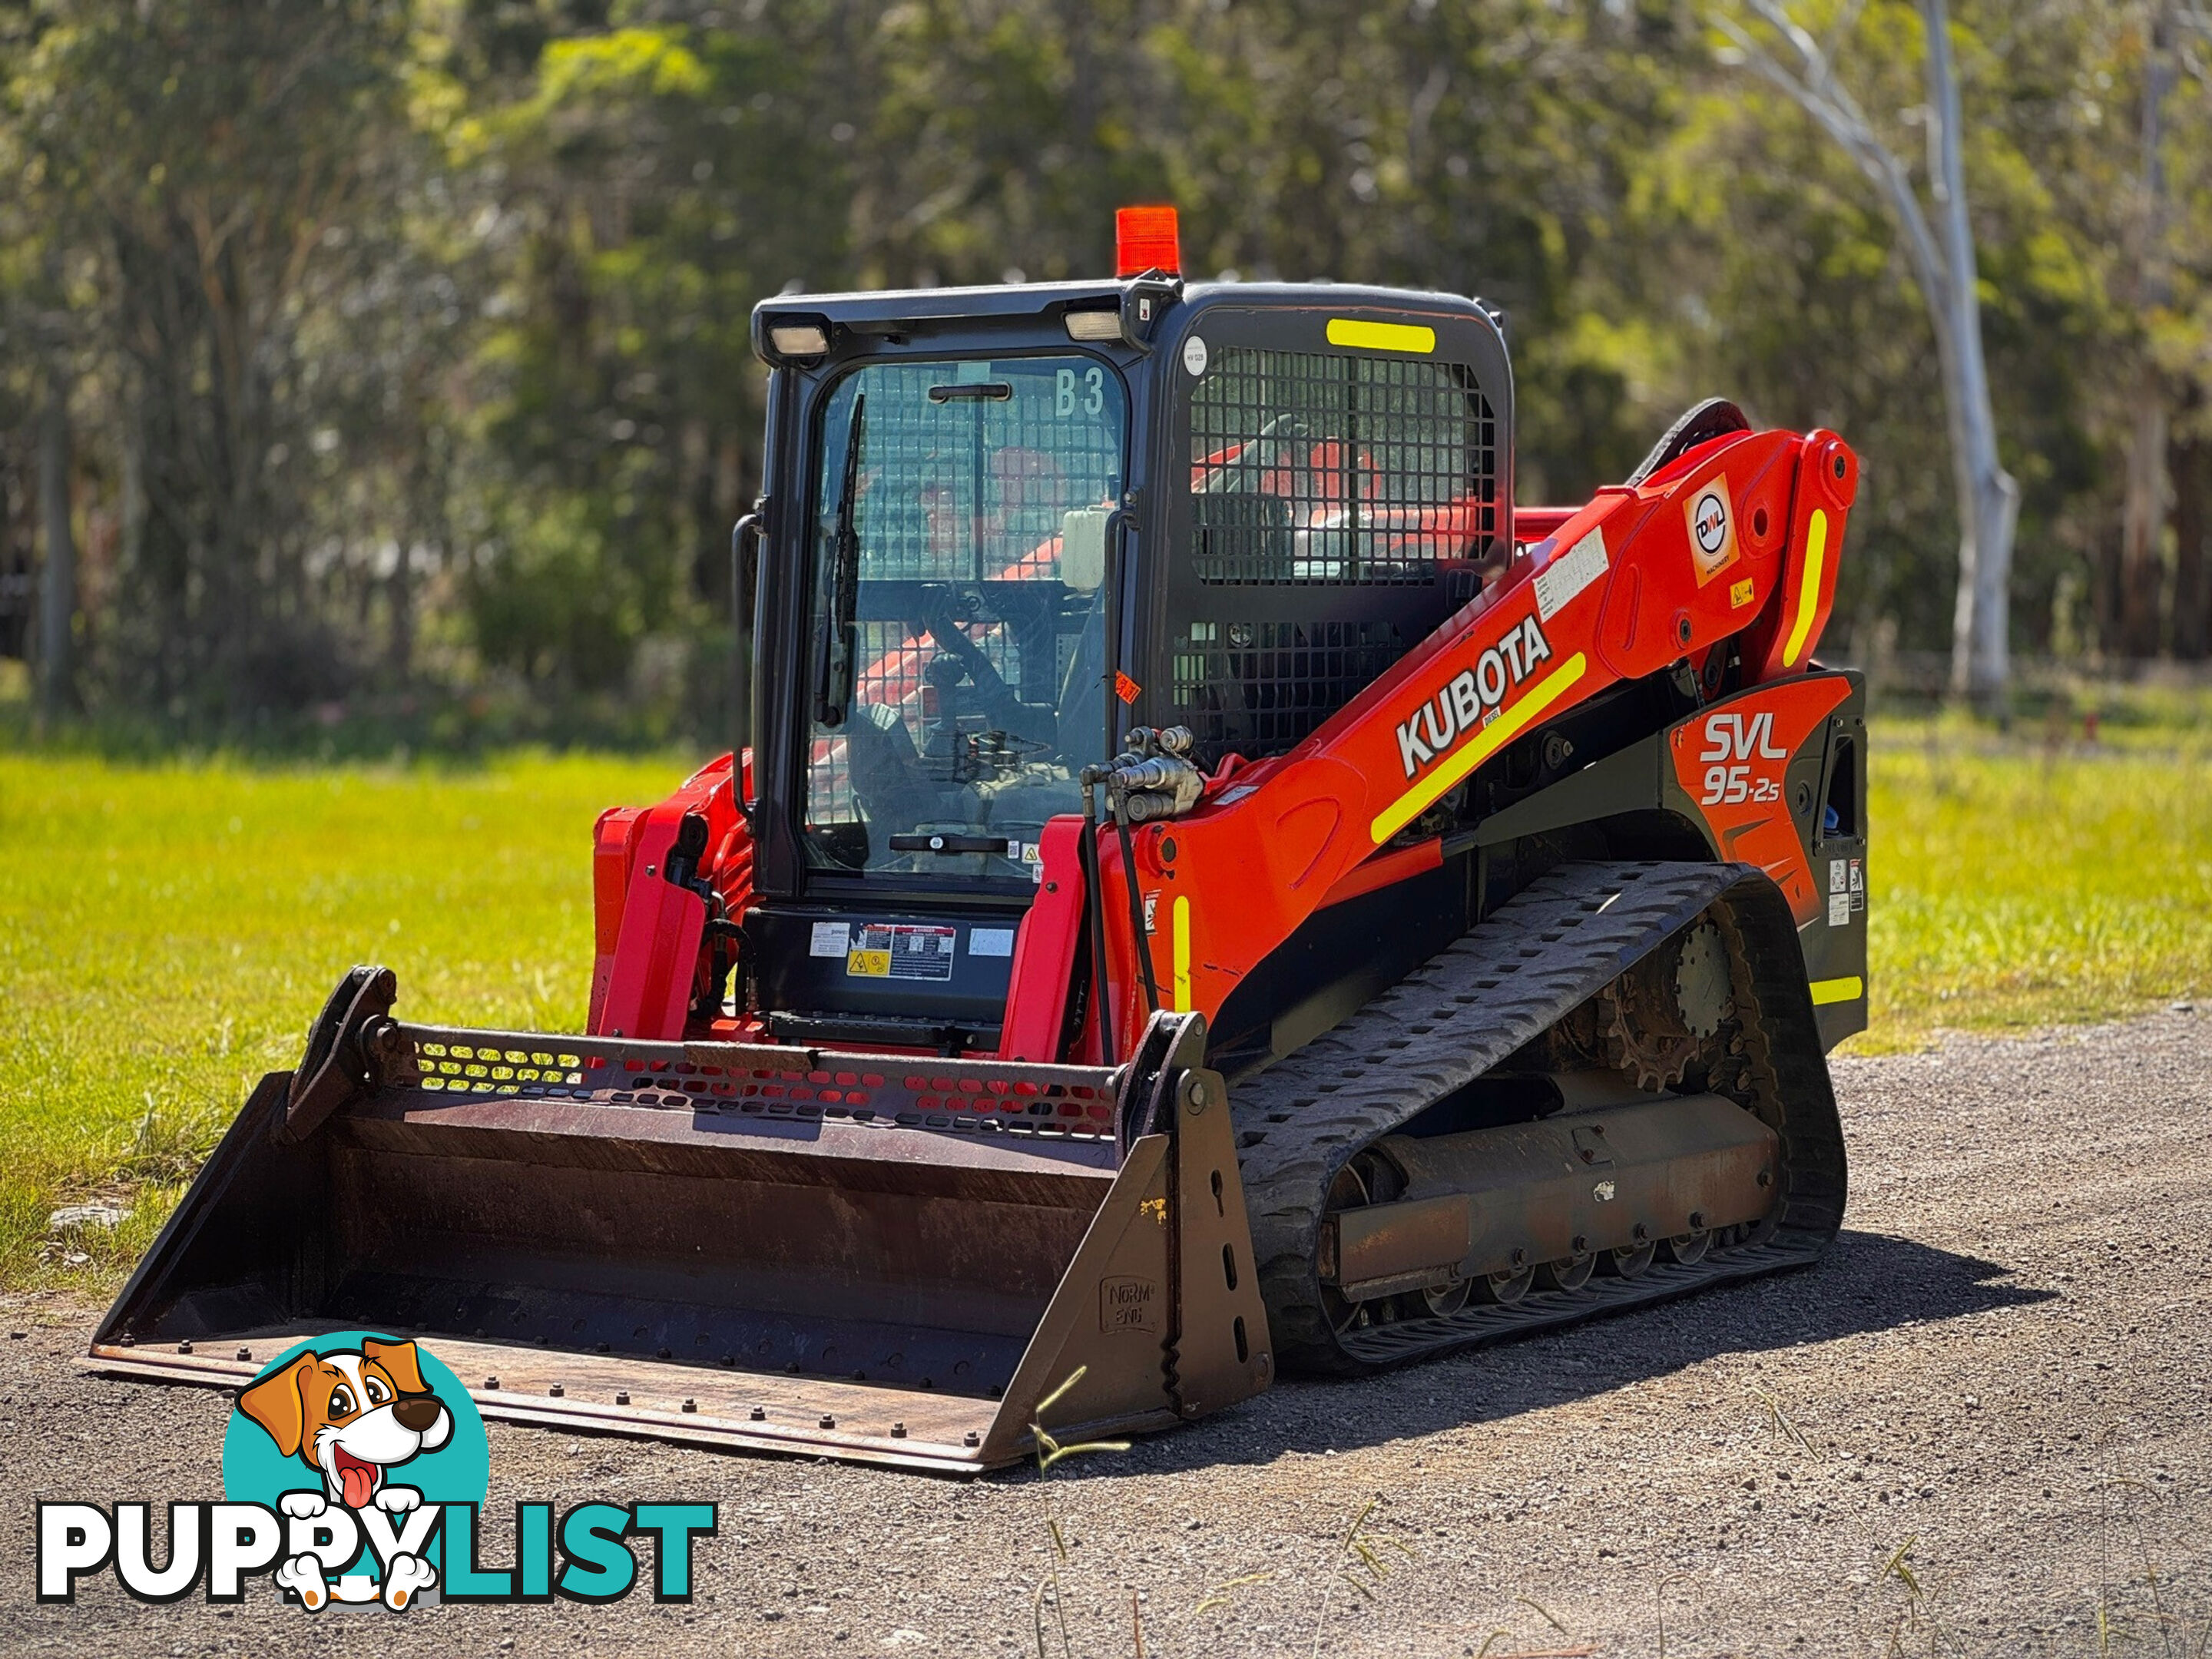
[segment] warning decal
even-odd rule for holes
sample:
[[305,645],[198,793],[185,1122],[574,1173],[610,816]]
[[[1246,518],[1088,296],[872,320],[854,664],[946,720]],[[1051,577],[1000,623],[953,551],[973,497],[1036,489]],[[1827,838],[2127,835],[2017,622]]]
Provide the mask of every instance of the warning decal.
[[1603,575],[1609,566],[1601,529],[1594,527],[1563,554],[1551,560],[1534,579],[1540,620],[1549,623],[1562,607]]
[[1700,588],[1737,561],[1738,550],[1729,483],[1724,475],[1715,478],[1684,504],[1697,582]]
[[854,931],[853,945],[847,954],[848,976],[945,981],[952,976],[958,933],[957,927],[934,925],[860,924]]

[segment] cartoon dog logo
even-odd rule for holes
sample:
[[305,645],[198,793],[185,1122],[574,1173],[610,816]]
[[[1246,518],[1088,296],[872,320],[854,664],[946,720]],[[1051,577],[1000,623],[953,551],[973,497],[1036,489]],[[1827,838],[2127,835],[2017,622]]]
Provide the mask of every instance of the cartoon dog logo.
[[[415,1342],[364,1338],[361,1348],[320,1354],[308,1351],[240,1393],[237,1408],[269,1434],[283,1456],[301,1460],[320,1476],[324,1490],[285,1492],[279,1502],[287,1516],[310,1519],[336,1503],[355,1511],[373,1508],[397,1516],[416,1508],[422,1499],[419,1489],[390,1482],[386,1471],[444,1445],[453,1434],[453,1413],[425,1384]],[[401,1556],[387,1564],[383,1598],[396,1609],[435,1577],[434,1569],[415,1556]],[[319,1607],[328,1593],[318,1559],[308,1553],[285,1562],[277,1571],[278,1582],[298,1591],[311,1608]]]

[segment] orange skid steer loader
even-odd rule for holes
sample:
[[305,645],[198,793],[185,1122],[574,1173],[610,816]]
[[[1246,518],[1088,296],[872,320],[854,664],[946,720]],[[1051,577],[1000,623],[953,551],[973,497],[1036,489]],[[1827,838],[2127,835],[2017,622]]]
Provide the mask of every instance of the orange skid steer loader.
[[1045,1398],[1054,1434],[1164,1427],[1257,1395],[1281,1371],[1363,1372],[1814,1260],[1840,1224],[1846,1169],[1825,1051],[1865,1024],[1863,686],[1814,662],[1858,473],[1834,434],[1756,431],[1726,402],[1692,410],[1627,481],[1571,509],[1514,507],[1512,377],[1497,318],[1475,301],[1375,288],[1182,283],[1169,235],[1125,251],[1115,281],[775,298],[755,313],[755,346],[771,372],[763,497],[734,534],[744,684],[732,749],[655,806],[605,814],[592,853],[598,951],[582,1035],[457,1030],[401,1020],[391,972],[355,969],[314,1024],[299,1069],[264,1078],[96,1335],[93,1364],[136,1376],[234,1384],[295,1334],[368,1327],[430,1340],[495,1417],[938,1469],[977,1470],[1024,1455]]

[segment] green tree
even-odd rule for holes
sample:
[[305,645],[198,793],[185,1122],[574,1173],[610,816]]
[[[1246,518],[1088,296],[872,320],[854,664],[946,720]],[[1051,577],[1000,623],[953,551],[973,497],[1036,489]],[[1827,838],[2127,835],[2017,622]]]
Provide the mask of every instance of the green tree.
[[375,196],[381,132],[396,122],[407,11],[398,0],[338,0],[317,7],[271,7],[246,0],[129,8],[64,1],[43,10],[27,48],[12,58],[7,96],[28,179],[100,252],[99,301],[86,325],[113,359],[115,438],[137,506],[116,587],[111,637],[115,675],[137,701],[237,717],[256,702],[312,691],[328,654],[300,526],[296,408],[311,371],[299,348],[307,290],[344,239],[349,216]]
[[447,135],[456,173],[475,179],[504,269],[473,381],[484,471],[466,506],[477,544],[465,593],[483,657],[556,694],[592,694],[623,686],[641,641],[696,629],[726,603],[727,531],[755,490],[763,378],[749,347],[751,305],[787,284],[843,275],[844,150],[823,113],[830,82],[824,21],[795,7],[749,32],[641,24],[548,40],[514,95],[452,124]]

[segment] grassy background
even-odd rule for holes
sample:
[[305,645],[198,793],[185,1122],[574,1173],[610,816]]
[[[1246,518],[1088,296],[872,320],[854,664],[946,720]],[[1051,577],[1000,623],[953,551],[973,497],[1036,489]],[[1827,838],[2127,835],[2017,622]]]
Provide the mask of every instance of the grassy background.
[[[175,1194],[261,1073],[295,1063],[306,1026],[348,965],[370,959],[397,969],[404,1015],[580,1030],[591,970],[589,833],[605,805],[659,799],[684,774],[682,761],[513,756],[468,771],[417,768],[258,769],[227,763],[145,767],[0,754],[0,1285],[112,1277],[143,1249]],[[137,1192],[143,1199],[118,1231],[78,1229],[54,1249],[46,1220],[55,1204]]]
[[2212,750],[2193,728],[2102,728],[2096,744],[2041,736],[2003,741],[1956,722],[1877,722],[1872,735],[1869,872],[1871,1030],[1853,1042],[1856,1053],[1919,1047],[1939,1028],[1987,1030],[2095,1020],[2212,990]]
[[[580,1030],[590,963],[589,826],[606,805],[659,799],[684,774],[684,759],[509,755],[465,769],[415,766],[129,765],[96,758],[0,754],[0,1285],[112,1283],[137,1256],[258,1075],[296,1060],[305,1026],[345,967],[368,958],[398,971],[404,1016]],[[2002,734],[1949,720],[1881,721],[1875,732],[1870,907],[1875,1028],[1859,1048],[1917,1047],[1939,1028],[2016,1027],[2118,1015],[2212,987],[2212,730],[2192,707],[2103,721],[2092,744],[2076,712]],[[131,1218],[116,1231],[50,1228],[54,1206],[89,1198],[129,1204]]]

